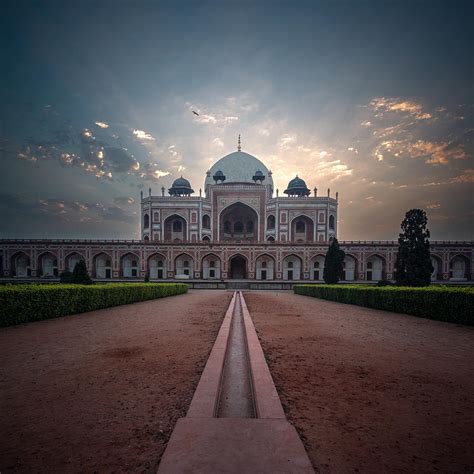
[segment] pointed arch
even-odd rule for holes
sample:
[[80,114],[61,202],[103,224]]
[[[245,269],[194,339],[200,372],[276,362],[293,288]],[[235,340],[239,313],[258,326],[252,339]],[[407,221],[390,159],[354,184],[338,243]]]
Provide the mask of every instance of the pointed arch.
[[179,241],[184,242],[188,241],[188,221],[184,217],[177,213],[174,213],[164,219],[163,225],[164,231],[164,241]]
[[162,254],[158,252],[154,252],[148,256],[146,261],[147,265],[147,274],[150,280],[161,280],[166,279],[167,273],[166,257]]
[[175,258],[174,262],[175,278],[178,279],[189,279],[193,278],[194,274],[194,260],[189,254],[185,253],[181,253]]
[[202,225],[203,229],[210,229],[211,227],[211,220],[209,215],[208,214],[204,214],[202,217]]
[[276,222],[275,215],[271,214],[267,216],[267,230],[274,230]]
[[366,266],[366,281],[377,281],[385,279],[386,271],[386,257],[383,256],[377,253],[373,253],[365,258]]
[[263,253],[258,255],[256,259],[256,280],[273,280],[275,277],[275,258],[271,255],[267,253]]
[[31,261],[30,257],[27,253],[22,251],[18,251],[13,254],[10,258],[10,272],[12,277],[22,278],[26,278],[31,276]]
[[48,250],[39,254],[37,258],[37,273],[39,277],[46,278],[52,278],[58,276],[58,257],[53,251]]
[[299,215],[290,220],[290,240],[293,242],[310,242],[314,241],[314,220],[310,217],[305,214],[299,214]]
[[317,281],[322,281],[324,274],[325,258],[325,254],[319,253],[315,255],[310,259],[310,279]]
[[106,252],[102,251],[94,254],[93,257],[93,274],[94,278],[101,279],[108,279],[112,278],[112,258],[110,254]]
[[82,254],[76,251],[73,251],[68,253],[65,257],[65,271],[68,271],[72,273],[74,269],[76,264],[81,260],[85,260],[83,261],[86,262],[86,260]]
[[218,240],[242,240],[254,242],[258,241],[260,238],[259,214],[253,207],[243,202],[234,202],[221,210],[218,216]]
[[209,254],[204,255],[201,260],[202,276],[203,279],[219,279],[221,276],[221,259],[216,254],[212,253],[207,253]]
[[120,270],[122,278],[139,278],[140,274],[140,257],[135,253],[130,251],[124,254],[120,257]]
[[342,281],[352,281],[356,280],[357,273],[358,261],[356,257],[352,254],[346,253],[344,258],[343,265],[343,270]]
[[248,258],[241,254],[237,252],[229,257],[230,278],[235,279],[243,279],[247,278],[248,266]]
[[302,258],[295,254],[291,254],[286,256],[283,260],[283,279],[288,281],[299,280],[301,279],[302,265]]
[[450,258],[449,265],[449,277],[451,281],[467,281],[471,279],[470,268],[470,262],[469,258],[462,254],[456,254]]

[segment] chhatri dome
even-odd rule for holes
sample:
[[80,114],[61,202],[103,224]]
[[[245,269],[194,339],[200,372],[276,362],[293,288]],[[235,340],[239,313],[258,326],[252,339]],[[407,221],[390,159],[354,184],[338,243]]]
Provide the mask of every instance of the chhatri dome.
[[[224,176],[225,180],[219,179],[223,184],[236,183],[257,184],[261,182],[271,185],[273,190],[273,181],[270,170],[258,159],[254,156],[241,151],[240,140],[240,135],[239,140],[238,151],[229,154],[216,161],[207,173],[205,181],[205,189],[208,185],[212,185],[217,182],[216,178]],[[253,179],[257,177],[260,179]]]
[[307,187],[305,181],[300,178],[297,176],[289,182],[288,187],[288,188],[283,192],[289,196],[307,196],[310,194],[310,190]]
[[173,183],[171,188],[168,191],[171,196],[181,196],[186,195],[188,196],[194,192],[194,190],[192,189],[189,181],[181,176],[181,177],[176,179]]

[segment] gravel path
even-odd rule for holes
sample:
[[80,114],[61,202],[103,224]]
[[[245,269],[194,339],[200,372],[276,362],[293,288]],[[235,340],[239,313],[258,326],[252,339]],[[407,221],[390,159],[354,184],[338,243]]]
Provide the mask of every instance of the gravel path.
[[326,301],[285,292],[267,292],[246,292],[245,297],[288,417],[300,433],[317,472],[343,473],[350,472],[376,473],[401,472],[474,472],[473,430],[474,420],[474,333],[472,328]]
[[178,417],[185,415],[231,297],[231,292],[201,290],[182,295],[7,328],[0,330],[0,345],[2,352],[0,367],[0,472],[155,472],[163,450]]

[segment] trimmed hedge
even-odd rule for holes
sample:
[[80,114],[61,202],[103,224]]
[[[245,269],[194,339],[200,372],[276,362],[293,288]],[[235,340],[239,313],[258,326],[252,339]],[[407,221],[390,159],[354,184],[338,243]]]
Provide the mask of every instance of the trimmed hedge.
[[441,287],[380,287],[357,285],[294,285],[295,293],[339,302],[405,314],[442,321],[470,325],[474,325],[474,288]]
[[33,284],[5,286],[0,286],[0,326],[7,326],[52,318],[110,307],[185,293],[189,290],[187,284],[177,283],[111,283],[113,284],[89,285],[66,284],[50,285],[39,285]]

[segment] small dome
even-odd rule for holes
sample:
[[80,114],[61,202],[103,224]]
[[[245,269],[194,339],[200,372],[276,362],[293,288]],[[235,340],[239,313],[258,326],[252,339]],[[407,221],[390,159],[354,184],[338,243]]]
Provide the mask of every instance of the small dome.
[[286,194],[290,196],[307,196],[311,193],[310,192],[306,185],[305,181],[297,176],[289,182],[288,187],[284,192]]
[[189,181],[181,176],[181,177],[176,179],[173,183],[171,188],[168,191],[170,195],[174,196],[189,195],[194,192]]
[[288,189],[299,187],[305,187],[306,189],[306,185],[305,181],[297,176],[295,178],[290,181],[288,185]]
[[185,187],[190,188],[191,186],[189,181],[181,176],[182,177],[178,178],[173,182],[172,187]]
[[259,170],[257,170],[252,178],[255,183],[262,184],[265,179],[265,175]]
[[226,176],[224,174],[221,170],[217,170],[213,176],[214,181],[217,183],[221,183],[225,181],[226,180]]

